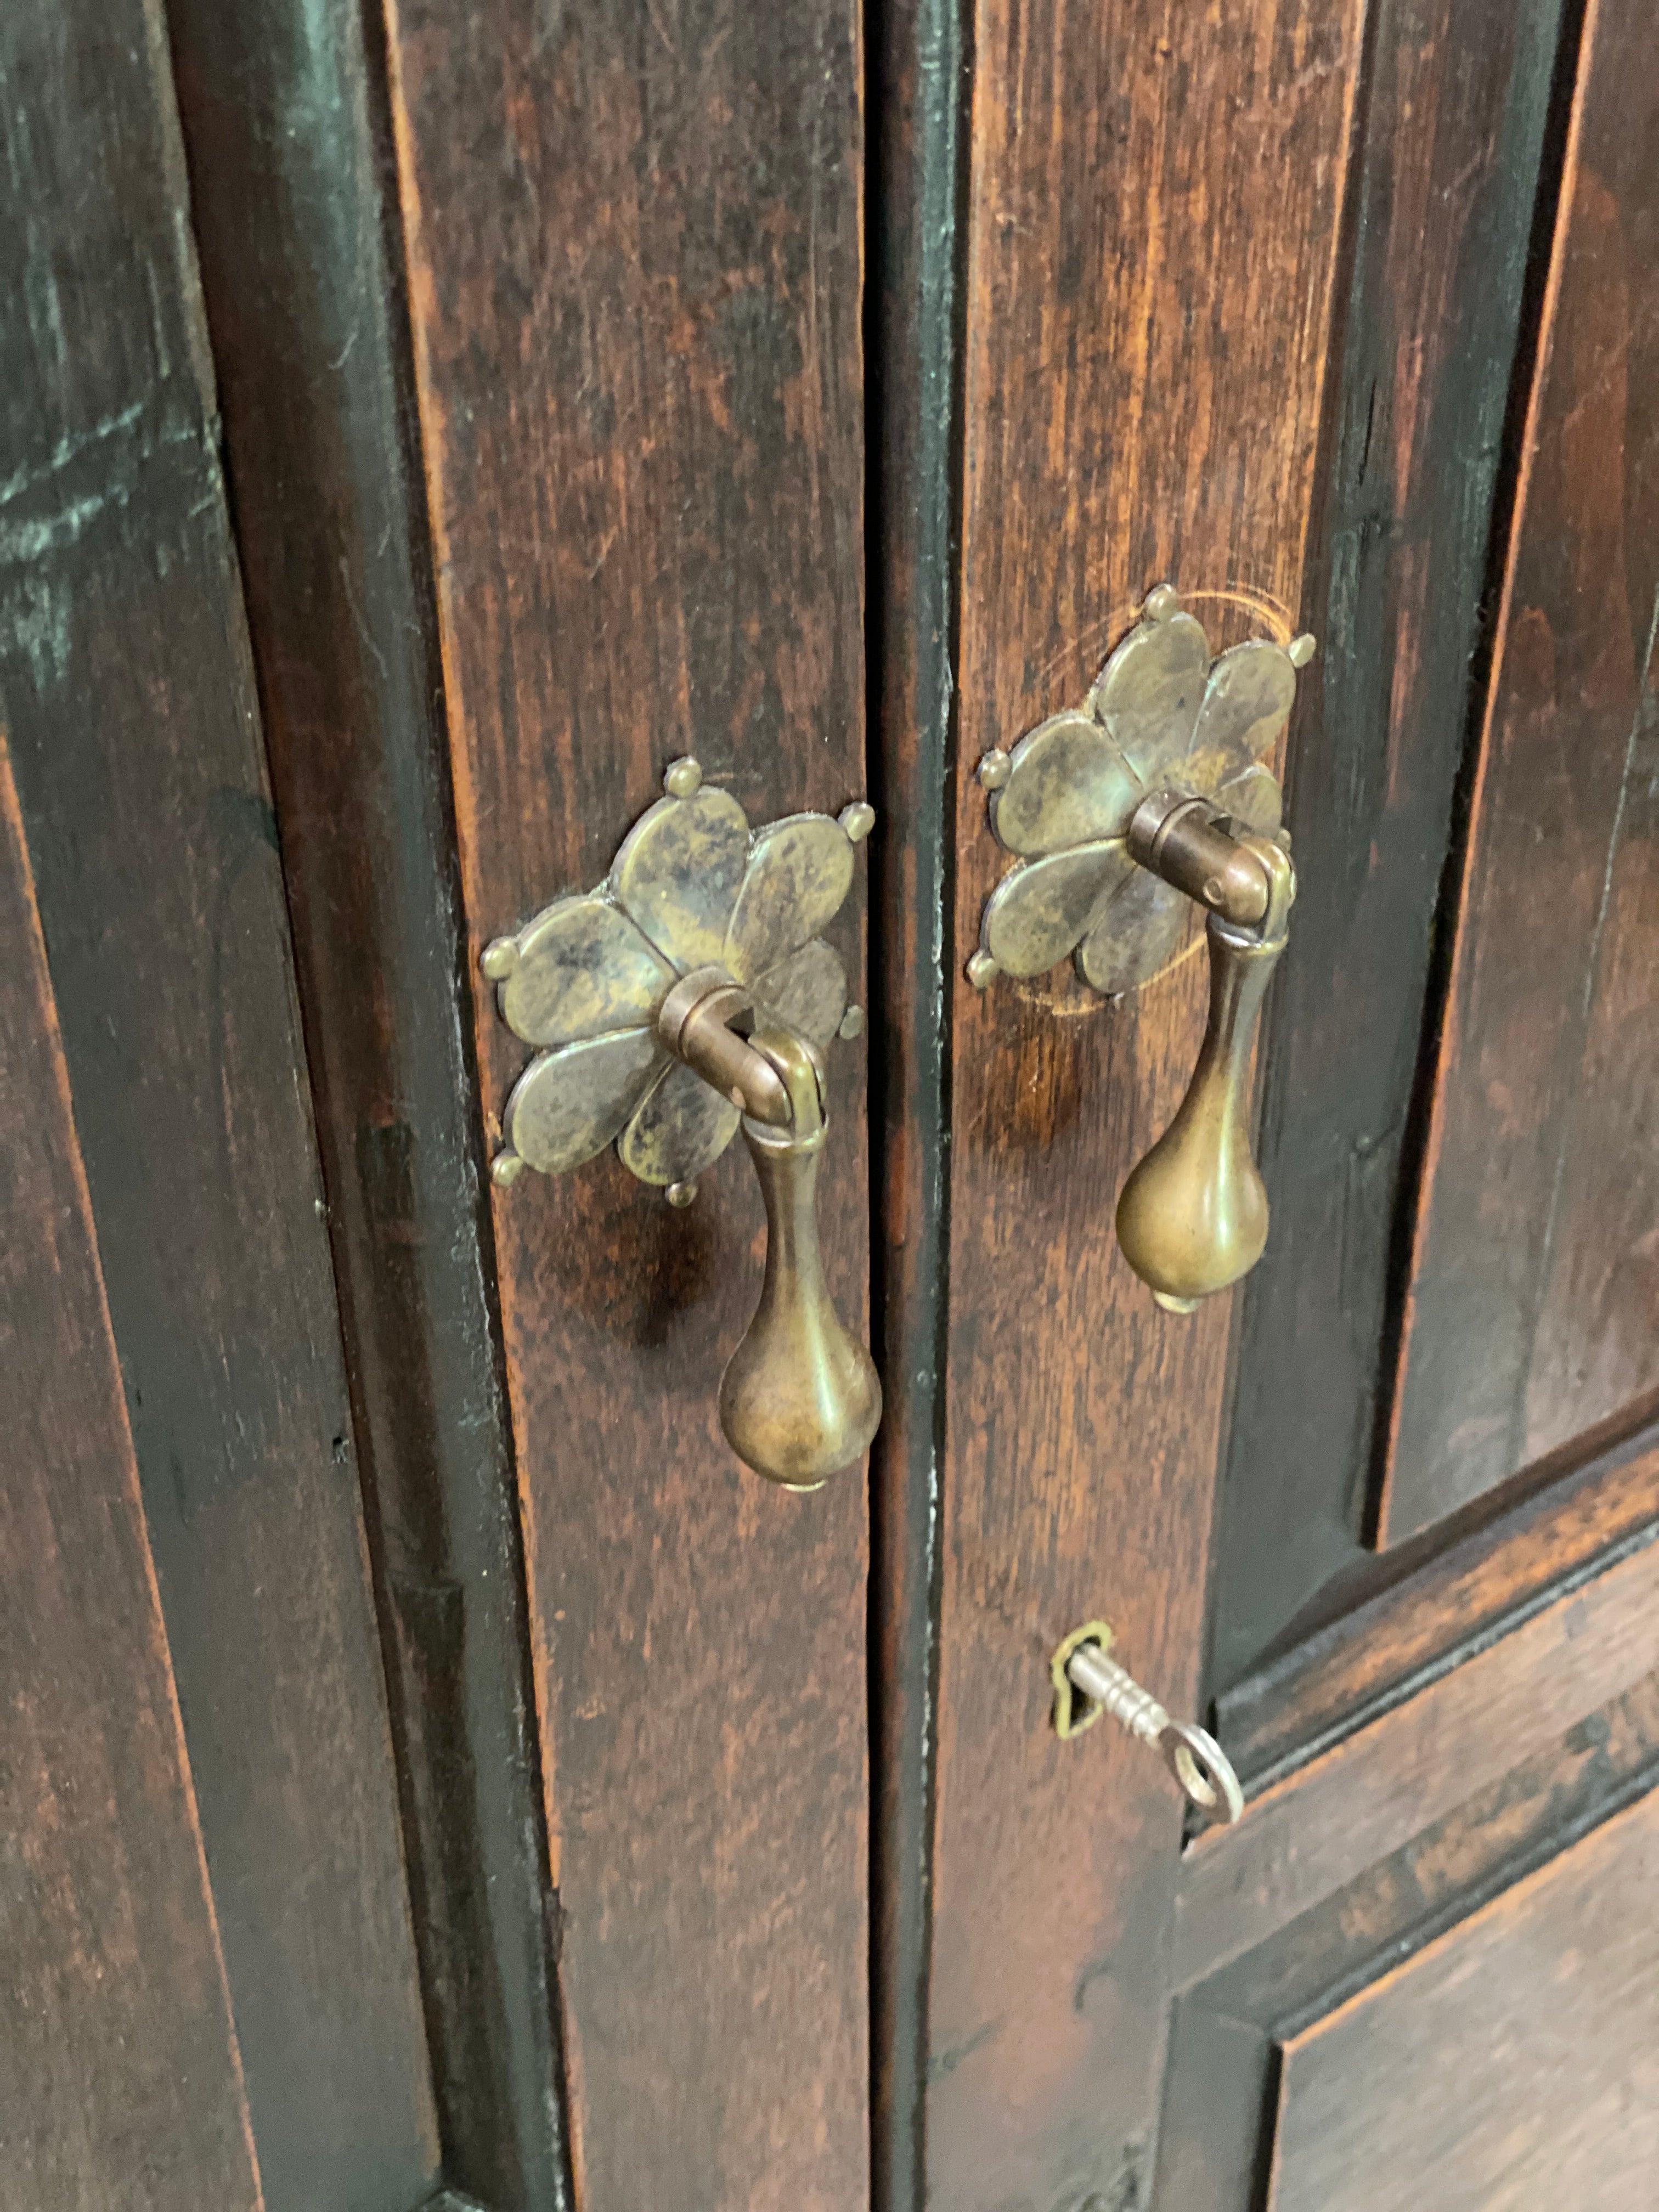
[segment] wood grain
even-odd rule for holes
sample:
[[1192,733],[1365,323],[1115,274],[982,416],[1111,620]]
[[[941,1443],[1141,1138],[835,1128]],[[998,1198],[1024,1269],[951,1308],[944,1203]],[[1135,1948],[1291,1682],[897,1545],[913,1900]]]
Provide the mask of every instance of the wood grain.
[[1649,1533],[1589,1582],[1522,1618],[1516,1627],[1248,1802],[1243,1819],[1229,1831],[1209,1830],[1188,1851],[1182,1873],[1175,1938],[1175,1982],[1184,1987],[1253,1948],[1652,1668],[1654,1609],[1659,1596],[1659,1544]]
[[0,1770],[0,1828],[6,1838],[0,1922],[9,1987],[0,2070],[5,2168],[0,2201],[30,2212],[84,2212],[118,2203],[137,2212],[168,2212],[185,2203],[252,2209],[263,2204],[207,1875],[46,962],[9,756],[0,738],[0,1358],[12,1379],[0,1493],[0,1678],[6,1686]]
[[[1179,1711],[1194,1698],[1230,1318],[1224,1301],[1187,1322],[1161,1315],[1115,1249],[1114,1193],[1171,1114],[1201,1036],[1203,975],[1191,962],[1135,1002],[1107,1006],[1064,987],[975,994],[957,976],[954,1018],[951,1370],[944,1521],[928,2159],[931,2197],[961,2209],[1144,2199],[1163,2018],[1162,1948],[1182,1813],[1158,1762],[1104,1729],[1064,1746],[1048,1730],[1048,1652],[1079,1621],[1104,1613],[1119,1628],[1123,1661]],[[1167,574],[1188,592],[1242,592],[1288,635],[1300,602],[1363,14],[1347,0],[1258,0],[1214,17],[1152,0],[1089,10],[983,0],[975,26],[966,373],[957,945],[964,957],[999,866],[972,763],[1081,696],[1139,594]],[[1218,639],[1246,619],[1236,604],[1209,601]]]
[[[1176,2009],[1160,2137],[1156,2202],[1161,2212],[1250,2212],[1273,2144],[1278,2061],[1285,2042],[1463,1921],[1659,1782],[1659,1672],[1594,1713],[1244,1957],[1182,1997]],[[1362,2057],[1354,2084],[1363,2096],[1367,2078]]]
[[212,386],[188,234],[187,198],[159,11],[136,0],[75,4],[0,18],[7,158],[0,174],[15,313],[0,332],[0,701],[32,855],[121,1374],[198,1798],[267,2203],[276,2212],[349,2200],[367,2212],[402,2212],[435,2179],[436,2154],[386,1707],[281,879],[216,438]]
[[203,278],[309,1051],[408,1840],[414,1920],[446,2178],[501,2212],[558,2212],[565,2202],[555,1981],[523,1571],[507,1415],[489,1293],[493,1269],[465,979],[434,590],[418,459],[410,454],[412,380],[378,69],[359,13],[285,0],[173,0],[169,21]]
[[[466,10],[396,0],[386,17],[471,955],[561,890],[595,884],[672,758],[688,751],[758,820],[860,796],[863,752],[859,14],[843,0],[759,13],[708,0],[573,9],[501,0]],[[734,1152],[681,1214],[605,1158],[557,1184],[526,1176],[496,1205],[499,1264],[529,1567],[548,1817],[557,1882],[576,2201],[597,2212],[647,2203],[843,2209],[869,2190],[865,1650],[866,1500],[856,1474],[811,1498],[781,1497],[738,1469],[716,1428],[716,1379],[758,1292],[760,1209],[745,1158]],[[859,1048],[836,1047],[823,1220],[832,1287],[855,1321],[866,1305],[866,1205]],[[520,1062],[476,967],[480,1067],[492,1112]],[[857,994],[858,915],[838,925]]]
[[1659,1791],[1653,1792],[1286,2045],[1269,2206],[1272,2212],[1409,2212],[1428,2202],[1449,2212],[1510,2212],[1565,2203],[1594,2203],[1600,2212],[1646,2212],[1659,2160],[1659,1929],[1650,1906],[1659,1873]]
[[1650,25],[1637,0],[1600,0],[1588,16],[1476,792],[1412,1272],[1382,1526],[1389,1541],[1424,1526],[1551,1447],[1659,1386],[1659,1147],[1654,1144],[1654,1099],[1659,1096],[1659,786],[1655,780],[1659,607],[1659,184],[1650,154],[1659,126],[1659,86],[1632,61]]
[[1594,1576],[1598,1563],[1659,1522],[1659,1444],[1649,1431],[1540,1492],[1426,1561],[1405,1579],[1352,1607],[1219,1705],[1222,1737],[1243,1778],[1255,1779],[1363,1721],[1434,1668],[1450,1666],[1514,1620],[1524,1607],[1550,1601],[1567,1584]]
[[1401,1192],[1401,1172],[1429,982],[1432,929],[1453,829],[1454,787],[1462,759],[1507,404],[1522,329],[1526,271],[1560,9],[1492,0],[1383,0],[1373,11],[1364,127],[1356,154],[1354,252],[1335,386],[1329,477],[1310,554],[1321,650],[1302,678],[1290,742],[1288,809],[1299,878],[1291,945],[1264,1023],[1259,1156],[1273,1208],[1269,1247],[1247,1283],[1218,1554],[1210,1684],[1224,1694],[1327,1579],[1362,1558],[1375,1419],[1383,1370],[1389,1257]]

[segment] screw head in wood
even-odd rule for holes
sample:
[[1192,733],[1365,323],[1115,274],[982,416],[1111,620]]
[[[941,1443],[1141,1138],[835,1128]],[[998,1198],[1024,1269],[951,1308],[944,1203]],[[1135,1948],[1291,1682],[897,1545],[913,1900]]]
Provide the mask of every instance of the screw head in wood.
[[481,969],[490,981],[498,982],[507,980],[520,965],[520,951],[516,938],[501,937],[495,939],[484,949],[480,960]]
[[851,804],[842,811],[838,817],[839,824],[850,842],[856,844],[867,837],[874,825],[876,818],[875,811],[867,802],[861,800]]
[[1007,785],[1012,771],[1011,756],[1000,748],[992,748],[981,758],[977,768],[977,777],[983,789],[994,792]]
[[691,798],[702,786],[703,771],[696,758],[688,756],[673,762],[664,774],[664,789],[668,796],[681,799]]
[[979,950],[971,956],[967,964],[967,978],[976,990],[984,990],[1000,971],[994,957],[984,950]]
[[838,1034],[842,1039],[849,1041],[860,1036],[866,1026],[866,1017],[863,1009],[857,1006],[848,1006],[845,1011],[839,1025]]
[[683,1209],[690,1206],[696,1199],[698,1193],[698,1183],[694,1180],[675,1182],[667,1186],[665,1194],[668,1203],[675,1208]]
[[497,1153],[491,1163],[490,1172],[492,1182],[499,1188],[508,1188],[522,1171],[525,1163],[521,1156],[509,1146]]
[[1312,633],[1303,633],[1291,641],[1286,650],[1292,666],[1298,670],[1308,665],[1316,650],[1316,639]]

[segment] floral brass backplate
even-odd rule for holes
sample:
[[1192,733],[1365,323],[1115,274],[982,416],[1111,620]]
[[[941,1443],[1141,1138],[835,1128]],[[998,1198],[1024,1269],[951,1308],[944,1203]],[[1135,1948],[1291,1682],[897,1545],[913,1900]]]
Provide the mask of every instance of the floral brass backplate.
[[1152,791],[1168,787],[1214,800],[1239,827],[1270,836],[1280,836],[1281,789],[1265,762],[1282,732],[1313,639],[1246,641],[1212,659],[1206,632],[1167,584],[1149,594],[1140,619],[1108,659],[1082,707],[1054,715],[1025,734],[1009,753],[993,750],[979,763],[996,839],[1018,859],[988,902],[969,975],[981,988],[1000,972],[1019,979],[1042,975],[1073,953],[1079,975],[1096,990],[1114,996],[1136,989],[1163,972],[1180,953],[1195,910],[1190,898],[1131,858],[1125,838],[1131,817]]
[[491,1164],[494,1181],[506,1186],[526,1166],[556,1175],[583,1164],[614,1140],[623,1164],[644,1182],[686,1192],[730,1144],[741,1120],[739,1107],[670,1054],[657,1035],[656,1015],[680,975],[718,964],[750,994],[757,1021],[791,1030],[821,1048],[849,1021],[843,963],[819,934],[840,908],[853,880],[854,847],[873,824],[873,811],[860,801],[836,817],[803,812],[751,831],[743,809],[729,793],[705,785],[696,761],[678,760],[665,775],[665,795],[635,823],[599,889],[556,899],[515,933],[494,939],[482,957],[505,1024],[537,1052],[511,1091],[502,1116],[506,1143]]

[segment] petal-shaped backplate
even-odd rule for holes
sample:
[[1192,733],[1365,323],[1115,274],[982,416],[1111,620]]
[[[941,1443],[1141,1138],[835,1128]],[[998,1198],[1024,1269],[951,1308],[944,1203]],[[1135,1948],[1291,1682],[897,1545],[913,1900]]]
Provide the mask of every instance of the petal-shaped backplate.
[[675,974],[623,911],[596,894],[560,901],[545,909],[519,935],[520,964],[498,988],[501,1017],[518,1036],[536,1046],[552,1047],[649,1024]]
[[820,1048],[826,1047],[839,1029],[847,1005],[846,975],[839,955],[822,940],[812,940],[757,978],[752,986],[759,1025],[777,1025],[793,1030]]
[[1139,872],[1120,839],[1034,859],[1012,869],[988,901],[982,923],[982,944],[1001,970],[1012,976],[1027,978],[1044,974],[1074,949],[1100,904],[1125,877]]
[[725,939],[724,963],[740,981],[750,982],[822,931],[838,912],[852,884],[854,848],[836,819],[818,813],[787,817],[762,830],[756,837]]
[[1255,763],[1219,785],[1212,795],[1237,823],[1257,834],[1271,837],[1279,830],[1283,817],[1283,799],[1280,787],[1270,770],[1260,763]]
[[594,1156],[616,1137],[666,1058],[651,1030],[638,1030],[565,1045],[533,1060],[511,1092],[502,1118],[507,1139],[528,1165],[549,1175],[563,1172]]
[[1092,988],[1108,995],[1121,995],[1151,981],[1180,953],[1202,911],[1195,903],[1147,871],[1137,867],[1109,902],[1079,949],[1078,971]]
[[1121,837],[1145,791],[1101,723],[1085,711],[1070,711],[1050,718],[1019,741],[1012,753],[1007,782],[992,799],[992,821],[995,836],[1007,849],[1027,858],[1091,842]]
[[1150,789],[1188,756],[1204,696],[1211,658],[1204,629],[1191,616],[1177,611],[1158,619],[1144,618],[1109,657],[1091,694],[1089,704],[1133,770]]
[[1219,784],[1272,750],[1284,727],[1295,696],[1296,670],[1285,649],[1268,640],[1251,640],[1220,654],[1211,671],[1181,781],[1187,787],[1203,793],[1213,793]]
[[623,1131],[617,1147],[622,1162],[638,1179],[658,1187],[691,1181],[715,1161],[730,1143],[740,1120],[739,1109],[687,1066],[673,1065]]
[[609,884],[613,895],[654,945],[682,972],[720,961],[749,853],[748,823],[740,806],[726,793],[705,787],[687,799],[666,798],[653,805],[629,832],[613,864]]

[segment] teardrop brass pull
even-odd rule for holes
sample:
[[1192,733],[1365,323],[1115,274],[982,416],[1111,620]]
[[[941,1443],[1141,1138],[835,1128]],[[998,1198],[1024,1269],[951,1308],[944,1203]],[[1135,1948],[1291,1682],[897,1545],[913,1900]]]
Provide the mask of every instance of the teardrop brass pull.
[[759,1179],[768,1218],[767,1255],[761,1300],[721,1378],[719,1403],[722,1429],[737,1455],[755,1471],[791,1490],[811,1490],[860,1458],[874,1437],[882,1411],[882,1390],[870,1353],[843,1328],[828,1292],[821,1260],[814,1194],[826,1134],[820,1064],[805,1042],[788,1031],[757,1031],[752,1048],[780,1076],[790,1103],[790,1121],[782,1128],[745,1116],[742,1132]]
[[700,766],[689,757],[670,765],[663,797],[633,827],[597,890],[556,900],[513,935],[493,939],[481,956],[505,1023],[538,1050],[514,1086],[502,1113],[504,1142],[490,1166],[497,1187],[508,1188],[526,1167],[556,1175],[582,1164],[614,1140],[623,1164],[681,1207],[696,1200],[698,1182],[741,1127],[760,1181],[769,1226],[761,1301],[720,1385],[721,1425],[734,1450],[754,1471],[788,1489],[814,1489],[865,1451],[880,1419],[881,1392],[872,1359],[836,1317],[823,1278],[813,1197],[826,1129],[821,1052],[833,1036],[856,1036],[864,1018],[848,1004],[842,960],[820,936],[852,886],[854,850],[875,821],[862,800],[831,816],[799,813],[751,833],[743,811],[726,793],[704,788]]
[[1127,1178],[1115,1217],[1121,1250],[1164,1307],[1182,1313],[1236,1281],[1261,1257],[1267,1231],[1267,1197],[1249,1148],[1248,1078],[1255,1024],[1273,969],[1283,950],[1296,885],[1281,821],[1282,793],[1265,759],[1282,732],[1314,639],[1250,640],[1212,659],[1205,632],[1166,584],[1149,594],[1139,621],[1107,660],[1082,707],[1050,716],[1007,751],[988,751],[978,768],[997,839],[1018,858],[988,900],[968,977],[981,989],[1000,975],[1036,978],[1071,954],[1084,982],[1114,999],[1147,986],[1182,957],[1194,902],[1209,913],[1210,1014],[1192,1081],[1170,1126]]
[[1209,1016],[1191,1082],[1171,1124],[1129,1176],[1119,1199],[1115,1227],[1125,1257],[1167,1310],[1190,1312],[1203,1297],[1226,1288],[1254,1267],[1266,1245],[1269,1213],[1267,1194],[1250,1149],[1249,1075],[1255,1026],[1268,981],[1284,947],[1296,880],[1288,856],[1275,842],[1246,833],[1234,838],[1204,802],[1163,793],[1145,803],[1129,824],[1128,848],[1136,859],[1182,888],[1196,877],[1200,897],[1213,907],[1206,928],[1210,971]]

